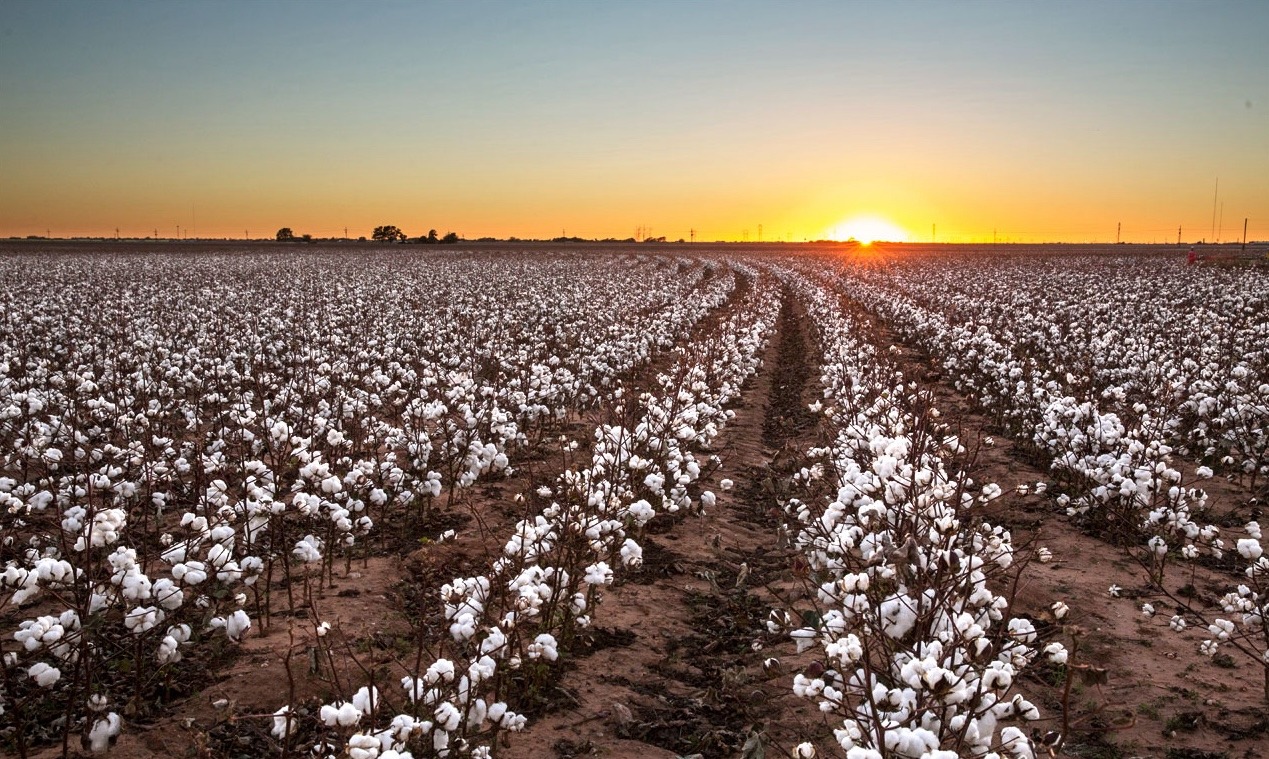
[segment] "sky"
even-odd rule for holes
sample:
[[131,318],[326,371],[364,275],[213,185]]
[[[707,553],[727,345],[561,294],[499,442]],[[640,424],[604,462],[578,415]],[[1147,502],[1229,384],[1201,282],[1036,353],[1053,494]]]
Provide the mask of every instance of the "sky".
[[1269,2],[1098,1],[1022,2],[588,0],[545,2],[6,0],[0,4],[0,236],[126,236],[271,237],[281,226],[316,236],[369,235],[374,225],[395,224],[408,233],[531,238],[660,236],[701,240],[797,240],[847,236],[940,241],[1158,241],[1240,240],[1245,217],[1250,240],[1269,236]]

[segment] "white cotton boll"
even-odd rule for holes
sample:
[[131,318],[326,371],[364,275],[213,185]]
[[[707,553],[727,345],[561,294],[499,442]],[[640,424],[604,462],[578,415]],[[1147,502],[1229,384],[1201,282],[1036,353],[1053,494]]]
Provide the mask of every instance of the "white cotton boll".
[[190,561],[183,563],[179,563],[172,567],[172,575],[174,579],[186,585],[194,586],[200,584],[206,580],[208,576],[205,565],[201,562],[197,561]]
[[306,563],[314,563],[322,560],[322,541],[318,538],[310,534],[306,536],[295,544],[292,553],[299,560]]
[[441,682],[451,682],[455,679],[456,669],[454,663],[447,659],[439,659],[429,666],[424,676],[424,681],[431,685]]
[[1036,636],[1034,625],[1028,620],[1024,618],[1014,618],[1009,621],[1008,625],[1008,629],[1012,637],[1024,643],[1031,643],[1035,640]]
[[296,725],[296,718],[290,716],[290,706],[284,706],[274,712],[272,721],[273,725],[270,733],[279,740],[283,740],[289,735],[294,732]]
[[43,662],[37,662],[28,669],[28,676],[36,681],[37,685],[43,688],[50,688],[60,679],[61,675],[60,670]]
[[643,498],[632,503],[627,507],[627,511],[635,520],[638,525],[642,526],[652,519],[656,513],[652,506]]
[[91,753],[106,753],[112,739],[119,735],[121,728],[121,720],[118,714],[113,711],[95,720],[88,736]]
[[163,609],[170,611],[177,609],[183,604],[184,598],[183,592],[171,579],[161,578],[154,583],[152,593],[153,597]]
[[1219,642],[1225,642],[1229,640],[1235,631],[1235,626],[1231,621],[1217,618],[1207,629]]
[[643,552],[641,546],[632,539],[627,538],[624,542],[620,551],[620,555],[624,566],[628,568],[637,568],[641,566],[643,562]]
[[319,711],[319,717],[326,726],[333,727],[337,725],[338,711],[337,706],[327,704],[322,706]]
[[555,637],[547,633],[542,633],[536,637],[534,643],[529,645],[527,649],[528,654],[531,659],[536,659],[541,658],[547,661],[556,661],[558,657],[557,643]]
[[815,746],[807,741],[799,744],[793,749],[792,756],[796,759],[813,759],[817,756]]
[[726,492],[732,490],[734,484],[732,480],[724,478],[719,483],[720,490]]
[[134,634],[139,635],[152,629],[162,622],[165,615],[157,607],[151,606],[149,607],[138,607],[129,612],[124,619],[125,627]]
[[350,737],[346,745],[349,759],[375,759],[379,757],[381,746],[380,740],[374,736],[357,733]]
[[449,732],[456,730],[460,723],[462,715],[455,705],[448,701],[444,701],[435,709],[434,716],[437,728]]
[[1261,527],[1257,521],[1249,521],[1244,527],[1244,529],[1248,534],[1251,537],[1258,540],[1262,538]]
[[1042,546],[1036,550],[1036,558],[1042,563],[1050,563],[1053,559],[1053,553],[1049,548]]
[[601,561],[586,568],[584,581],[591,585],[600,585],[602,586],[611,585],[613,581],[613,572],[606,562]]
[[716,497],[714,493],[710,491],[704,491],[700,497],[700,502],[703,508],[713,508],[716,502]]
[[1214,473],[1210,467],[1204,466],[1199,466],[1195,472],[1196,476],[1202,479],[1209,479],[1213,477]]
[[1049,661],[1059,665],[1066,664],[1070,653],[1066,649],[1060,642],[1052,642],[1045,646],[1044,652]]
[[348,702],[338,702],[334,705],[328,704],[322,706],[318,715],[325,725],[332,727],[349,727],[358,724],[363,715],[361,711]]
[[1178,632],[1183,630],[1186,628],[1187,624],[1183,617],[1179,615],[1174,615],[1169,621],[1169,628]]
[[790,637],[794,639],[797,649],[797,653],[802,653],[813,646],[818,634],[816,630],[809,628],[800,628],[789,633]]
[[1237,548],[1238,552],[1243,558],[1254,561],[1260,558],[1263,553],[1262,547],[1258,539],[1253,538],[1247,539],[1239,539],[1237,542]]
[[475,617],[470,612],[466,612],[459,615],[449,627],[450,634],[456,642],[460,642],[471,639],[477,632],[477,626]]
[[507,712],[507,706],[505,702],[496,702],[488,706],[486,715],[489,720],[496,723],[501,721],[503,717]]
[[1035,759],[1033,750],[1025,734],[1020,728],[1013,726],[1006,726],[1000,732],[1001,747],[1014,759]]
[[362,687],[354,694],[351,704],[364,714],[370,714],[375,708],[379,699],[379,693],[377,688],[371,687]]
[[1201,655],[1212,657],[1216,654],[1219,648],[1219,642],[1208,639],[1210,640],[1205,640],[1200,644],[1199,651]]
[[179,643],[172,635],[168,635],[163,638],[156,652],[156,661],[161,665],[177,662],[181,660],[182,656],[179,650]]
[[252,623],[246,611],[239,609],[227,618],[225,625],[226,633],[229,638],[235,642],[240,641],[242,637],[251,627]]

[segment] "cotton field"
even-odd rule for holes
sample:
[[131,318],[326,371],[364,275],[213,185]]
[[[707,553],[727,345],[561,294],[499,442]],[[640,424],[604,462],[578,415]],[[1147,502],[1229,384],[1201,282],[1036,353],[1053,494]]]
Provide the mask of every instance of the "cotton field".
[[[0,255],[0,502],[0,746],[18,757],[74,754],[339,757],[466,757],[559,755],[843,756],[852,759],[1016,758],[1061,755],[1106,741],[1114,700],[1078,693],[1150,676],[1143,659],[1169,668],[1166,683],[1218,700],[1231,725],[1269,701],[1269,562],[1260,543],[1269,454],[1269,268],[1190,266],[1174,251],[1025,251],[785,246],[493,246],[456,249],[190,246],[172,249],[99,244],[59,249],[16,246]],[[1134,717],[1162,725],[1134,741],[1162,740],[1173,704],[1140,696]],[[1263,730],[1234,738],[1199,732],[1169,739],[1265,746]],[[1158,647],[1127,650],[1134,635],[1160,640]]]

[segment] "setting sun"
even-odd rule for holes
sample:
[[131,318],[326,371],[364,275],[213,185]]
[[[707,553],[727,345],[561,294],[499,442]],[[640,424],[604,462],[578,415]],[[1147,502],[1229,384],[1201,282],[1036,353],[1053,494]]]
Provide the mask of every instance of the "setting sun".
[[829,236],[833,240],[845,241],[853,239],[865,245],[870,244],[875,241],[902,242],[908,241],[910,236],[907,231],[886,219],[874,216],[857,216],[839,223],[832,227]]

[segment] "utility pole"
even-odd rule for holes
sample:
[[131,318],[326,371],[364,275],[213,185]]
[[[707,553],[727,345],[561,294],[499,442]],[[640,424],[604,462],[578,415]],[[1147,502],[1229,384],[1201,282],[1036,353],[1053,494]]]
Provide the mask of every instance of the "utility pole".
[[346,226],[344,228],[344,238],[347,239],[348,237],[348,230]]
[[757,227],[757,238],[758,242],[762,242],[763,236],[763,225],[759,224]]
[[1212,239],[1215,239],[1216,233],[1216,224],[1217,202],[1219,191],[1219,178],[1217,177],[1215,184],[1215,188],[1213,206],[1212,225],[1212,229],[1211,233]]
[[1181,239],[1182,229],[1181,225],[1178,226],[1177,239],[1177,244],[1180,245],[1181,243]]
[[1247,230],[1248,222],[1248,218],[1245,217],[1244,224],[1244,229],[1242,245],[1242,252],[1245,252],[1246,246]]
[[1117,223],[1117,227],[1116,244],[1120,244],[1122,222]]
[[997,244],[997,231],[994,227],[993,232],[993,245]]
[[1224,203],[1222,202],[1220,206],[1220,213],[1218,225],[1216,235],[1215,241],[1218,245],[1220,241],[1220,237],[1223,232],[1223,209]]
[[693,227],[691,230],[690,228],[690,240],[693,245],[695,241],[696,231]]

